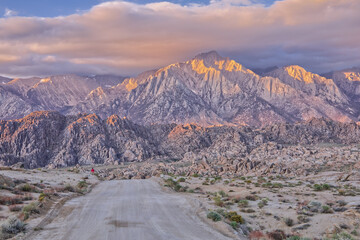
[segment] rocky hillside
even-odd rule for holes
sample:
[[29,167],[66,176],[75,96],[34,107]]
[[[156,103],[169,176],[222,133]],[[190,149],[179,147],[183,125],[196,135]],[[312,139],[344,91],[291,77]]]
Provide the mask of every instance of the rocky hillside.
[[55,167],[90,164],[117,164],[121,162],[153,160],[153,161],[164,160],[169,161],[187,159],[196,160],[217,161],[222,160],[241,161],[249,157],[249,155],[258,149],[270,144],[277,149],[284,145],[330,143],[343,144],[360,143],[360,126],[355,123],[341,123],[324,119],[315,119],[305,122],[293,124],[286,124],[282,123],[258,129],[248,127],[224,126],[203,127],[193,124],[178,125],[174,124],[158,124],[146,126],[137,125],[125,118],[113,115],[103,120],[96,114],[63,115],[57,112],[42,111],[33,113],[21,119],[16,120],[0,121],[0,165],[11,165],[21,162],[28,168],[33,168],[46,166]]

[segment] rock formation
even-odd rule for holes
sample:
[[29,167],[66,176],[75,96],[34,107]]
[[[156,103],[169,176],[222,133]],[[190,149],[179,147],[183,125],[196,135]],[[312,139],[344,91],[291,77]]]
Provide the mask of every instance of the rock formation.
[[[355,123],[342,123],[322,118],[294,124],[280,123],[258,129],[245,126],[220,126],[204,127],[194,124],[177,125],[173,124],[156,124],[145,126],[138,125],[127,119],[115,115],[103,120],[96,114],[63,115],[57,112],[42,111],[32,113],[22,119],[14,120],[0,121],[0,165],[11,165],[21,162],[28,168],[45,167],[59,167],[92,164],[118,164],[123,162],[146,161],[152,162],[182,160],[182,161],[199,162],[206,167],[212,163],[222,161],[226,164],[230,161],[236,161],[240,164],[248,162],[253,168],[257,161],[264,161],[272,156],[273,151],[282,151],[283,146],[313,145],[320,144],[355,144],[360,142],[360,126]],[[267,152],[268,157],[260,156],[257,152]]]

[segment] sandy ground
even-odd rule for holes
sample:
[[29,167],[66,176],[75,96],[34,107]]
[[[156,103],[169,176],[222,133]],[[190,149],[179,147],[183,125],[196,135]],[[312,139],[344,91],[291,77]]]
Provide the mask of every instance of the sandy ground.
[[213,229],[199,218],[196,213],[196,209],[185,195],[165,192],[159,184],[151,179],[146,180],[131,180],[109,181],[102,182],[95,187],[92,192],[84,196],[72,199],[64,205],[58,217],[30,238],[26,238],[32,240],[48,239],[57,240],[64,239],[92,240],[105,239],[109,240],[114,239],[125,239],[129,240],[148,239],[166,240],[171,239],[213,240],[217,239],[221,240],[232,239],[225,236]]
[[[76,172],[72,172],[70,168],[66,169],[58,169],[54,170],[44,169],[35,169],[31,170],[21,169],[12,169],[2,168],[0,171],[0,175],[8,177],[15,181],[20,181],[31,185],[42,184],[46,190],[56,189],[60,189],[67,185],[76,186],[81,181],[85,179],[88,184],[95,184],[99,181],[97,177],[91,174],[90,170]],[[45,214],[55,205],[59,202],[78,194],[71,192],[58,192],[57,196],[52,196],[51,200],[47,200],[40,212],[40,214],[33,214],[26,222],[28,229],[33,229],[42,221]],[[10,206],[3,206],[0,207],[0,225],[4,223],[8,217],[21,215],[21,212],[10,212]],[[24,194],[32,196],[32,200],[26,201],[16,206],[22,207],[33,202],[37,202],[40,192],[27,192]],[[15,196],[16,194],[4,189],[0,189],[0,196]]]
[[[267,188],[257,184],[259,178],[253,177],[242,179],[221,179],[212,184],[202,184],[206,182],[209,183],[213,178],[208,181],[204,178],[184,177],[186,181],[181,183],[182,186],[186,186],[190,189],[197,189],[197,193],[182,193],[185,194],[191,194],[197,197],[209,211],[215,211],[218,209],[223,209],[227,211],[235,211],[241,215],[245,220],[247,225],[253,230],[261,231],[265,234],[278,229],[282,230],[287,234],[296,234],[304,237],[321,239],[325,237],[330,236],[337,231],[343,231],[349,233],[353,231],[360,233],[360,179],[356,176],[346,182],[339,182],[335,180],[342,173],[325,172],[318,175],[301,178],[265,180],[274,183],[280,183],[284,186],[280,188]],[[338,201],[345,202],[344,211],[338,212],[334,211],[331,213],[314,212],[312,216],[308,216],[299,213],[301,207],[311,202],[317,202],[323,205],[330,205],[333,209],[340,208]],[[215,205],[214,196],[218,191],[222,191],[228,196],[221,198],[226,206],[220,207]],[[235,199],[246,199],[247,195],[256,197],[255,201],[248,200],[248,206],[242,207],[232,201]],[[325,183],[332,186],[329,190],[317,191],[313,189],[313,184],[323,184]],[[347,196],[339,195],[338,189],[352,189],[353,196]],[[292,226],[286,226],[284,219],[291,218],[294,222]],[[258,204],[265,198],[268,204],[260,208]],[[301,222],[298,218],[299,216],[306,217],[309,222]],[[303,229],[296,229],[306,224],[310,225]],[[351,236],[355,239],[360,239],[360,236]],[[178,176],[173,179],[177,180],[183,177]],[[249,213],[245,211],[249,209],[253,211]]]

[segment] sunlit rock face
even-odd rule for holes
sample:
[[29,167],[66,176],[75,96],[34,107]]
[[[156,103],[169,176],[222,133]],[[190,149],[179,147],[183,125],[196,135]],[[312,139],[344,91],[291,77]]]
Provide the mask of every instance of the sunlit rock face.
[[126,118],[113,115],[103,120],[96,114],[63,115],[57,112],[41,111],[32,113],[21,119],[15,120],[0,120],[0,165],[11,165],[21,162],[26,168],[49,167],[60,167],[91,164],[117,164],[121,162],[131,162],[169,160],[195,159],[208,161],[219,160],[244,161],[253,150],[267,144],[274,146],[278,144],[304,144],[331,143],[348,144],[360,142],[360,126],[355,123],[342,123],[322,118],[294,124],[279,123],[261,128],[253,128],[246,126],[216,126],[206,127],[195,124],[155,124],[147,126],[138,125]]
[[135,78],[126,79],[123,83],[106,90],[100,89],[88,95],[86,99],[68,111],[69,113],[86,112],[91,113],[95,112],[104,118],[114,113],[127,117],[140,124],[164,123],[189,123],[194,122],[205,126],[221,124],[261,126],[278,122],[292,122],[310,119],[314,117],[324,117],[335,120],[346,122],[356,119],[356,111],[351,104],[352,99],[332,80],[307,71],[299,66],[290,66],[282,68],[278,68],[261,76],[246,68],[233,60],[221,57],[218,53],[213,51],[208,53],[203,53],[186,62],[172,64],[161,69],[144,73]]
[[322,117],[343,122],[359,121],[359,103],[360,98],[359,73],[356,69],[334,73],[330,76],[324,77],[307,71],[302,67],[293,65],[262,72],[261,76],[233,60],[220,56],[216,51],[200,54],[185,62],[171,64],[163,68],[142,73],[136,77],[126,79],[114,76],[99,76],[85,77],[74,75],[55,76],[47,78],[14,79],[1,85],[2,89],[2,96],[10,96],[6,106],[11,106],[11,110],[6,110],[2,103],[0,107],[0,119],[12,119],[23,116],[34,110],[55,110],[65,114],[94,113],[105,119],[114,114],[128,118],[139,124],[174,123],[182,124],[195,123],[203,126],[220,125],[247,125],[259,127],[275,123],[288,122],[292,123],[298,121]]

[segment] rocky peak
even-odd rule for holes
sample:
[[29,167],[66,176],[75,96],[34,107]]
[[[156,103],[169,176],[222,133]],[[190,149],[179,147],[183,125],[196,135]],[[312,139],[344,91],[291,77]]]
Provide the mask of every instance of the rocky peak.
[[226,59],[224,58],[217,53],[217,52],[213,50],[213,51],[202,53],[201,53],[197,55],[196,55],[194,59],[200,60],[204,60],[206,62],[211,62],[218,61]]
[[289,66],[283,67],[281,70],[285,72],[294,79],[305,83],[307,84],[312,83],[314,82],[313,78],[313,74],[309,72],[307,72],[304,68],[297,65],[291,65]]

